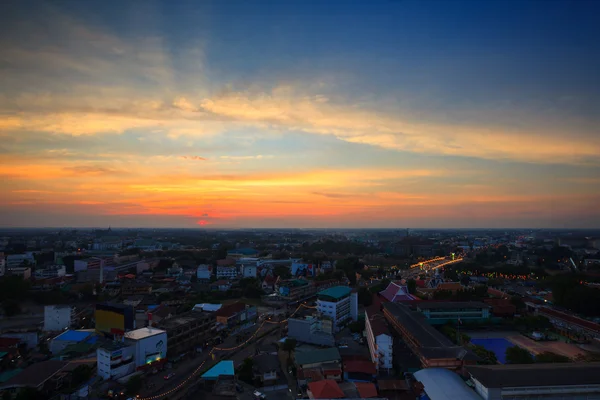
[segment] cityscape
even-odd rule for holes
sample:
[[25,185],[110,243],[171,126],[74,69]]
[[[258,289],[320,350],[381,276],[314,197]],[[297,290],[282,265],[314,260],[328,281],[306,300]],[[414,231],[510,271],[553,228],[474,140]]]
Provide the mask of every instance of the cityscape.
[[146,0],[142,1],[5,0],[0,5],[0,400],[600,400],[600,25],[599,0]]

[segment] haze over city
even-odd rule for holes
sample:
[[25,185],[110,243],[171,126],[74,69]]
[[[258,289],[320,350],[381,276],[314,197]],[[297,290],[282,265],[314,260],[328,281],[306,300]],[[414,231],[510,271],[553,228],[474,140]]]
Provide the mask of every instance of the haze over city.
[[0,203],[0,225],[7,227],[63,226],[258,228],[286,227],[393,228],[479,228],[595,228],[600,224],[600,80],[598,1],[369,1],[304,1],[235,1],[125,2],[36,1],[4,2],[0,5],[0,178],[4,187]]

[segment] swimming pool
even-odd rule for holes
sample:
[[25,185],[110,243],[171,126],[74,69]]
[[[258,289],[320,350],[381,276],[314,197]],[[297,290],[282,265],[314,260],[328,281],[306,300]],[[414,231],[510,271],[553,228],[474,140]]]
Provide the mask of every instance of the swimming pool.
[[516,346],[513,343],[506,339],[502,338],[472,338],[471,343],[482,346],[486,349],[491,351],[495,353],[497,360],[502,364],[506,364],[506,350],[510,347]]

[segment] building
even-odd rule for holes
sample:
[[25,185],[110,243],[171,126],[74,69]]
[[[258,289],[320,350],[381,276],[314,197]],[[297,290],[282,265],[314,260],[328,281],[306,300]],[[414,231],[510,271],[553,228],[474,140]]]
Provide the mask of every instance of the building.
[[135,315],[133,307],[121,304],[103,303],[97,303],[95,310],[96,331],[110,337],[121,336],[126,332],[135,329]]
[[36,263],[35,259],[32,253],[27,253],[25,254],[14,254],[6,256],[6,268],[9,269],[15,268],[28,265],[35,265]]
[[54,360],[48,360],[35,363],[25,369],[0,385],[0,391],[5,391],[9,393],[16,393],[25,388],[32,388],[42,393],[41,398],[49,398],[57,393],[64,385],[68,383],[69,374],[65,370],[69,363],[64,361]]
[[29,280],[31,277],[31,268],[29,267],[7,267],[6,273],[7,275],[18,276],[22,277],[25,280]]
[[474,385],[475,390],[483,400],[517,399],[562,399],[566,400],[585,399],[595,399],[600,398],[600,362],[592,363],[527,364],[515,365],[491,365],[469,366],[467,370]]
[[247,305],[241,302],[237,302],[232,304],[224,306],[215,312],[216,320],[222,327],[231,328],[237,325],[245,323],[247,321],[251,321],[255,319],[257,315],[257,311],[255,306]]
[[412,256],[417,257],[429,257],[433,255],[433,248],[434,242],[428,239],[418,237],[414,236],[409,236],[394,245],[391,250],[392,253],[399,256],[408,257]]
[[333,364],[337,368],[341,368],[341,357],[337,348],[334,347],[330,348],[306,351],[295,351],[295,362],[298,368],[307,369],[328,367]]
[[0,277],[5,275],[6,271],[6,260],[3,253],[0,253]]
[[410,294],[406,285],[402,285],[394,282],[390,282],[390,284],[382,291],[380,293],[384,298],[391,302],[413,301],[417,299]]
[[411,350],[419,359],[423,368],[440,367],[456,370],[460,370],[465,366],[475,364],[478,358],[475,354],[461,346],[456,345],[429,324],[426,318],[419,312],[410,310],[410,307],[397,303],[383,303],[383,313],[386,318],[392,327],[402,336],[403,340]]
[[265,386],[275,384],[279,376],[282,376],[280,369],[280,362],[278,356],[270,354],[263,354],[253,357],[253,368],[254,378],[258,380]]
[[291,266],[291,272],[292,276],[315,276],[316,274],[317,265],[310,263],[305,263],[293,262]]
[[344,325],[348,323],[353,317],[351,309],[358,309],[358,301],[355,293],[351,293],[352,289],[350,287],[340,286],[336,286],[322,291],[317,294],[317,310],[322,316],[331,318],[333,322],[333,330],[335,334],[340,331]]
[[151,294],[152,290],[152,286],[150,283],[138,281],[128,282],[124,283],[121,290],[121,294],[125,296],[138,295],[142,295]]
[[86,259],[74,260],[74,272],[92,269],[99,269],[105,267],[115,267],[114,259],[106,257],[91,257]]
[[217,266],[216,273],[216,278],[219,279],[228,279],[232,280],[237,278],[238,274],[238,271],[236,266]]
[[393,338],[388,328],[386,318],[380,310],[378,306],[374,305],[365,310],[365,331],[371,359],[377,369],[389,370],[392,366],[393,358]]
[[256,265],[243,265],[242,268],[242,276],[245,278],[256,278],[257,274],[257,269]]
[[481,302],[416,302],[415,309],[423,314],[430,324],[437,325],[442,325],[448,323],[458,323],[464,321],[484,322],[489,321],[491,314],[491,306]]
[[131,344],[127,344],[119,341],[108,341],[97,349],[97,375],[106,380],[115,380],[133,373],[136,369],[135,358],[135,346]]
[[308,383],[308,390],[307,392],[310,399],[341,399],[346,397],[343,391],[335,380],[320,380],[320,381]]
[[238,248],[240,249],[230,250],[227,253],[227,257],[230,258],[236,258],[234,259],[245,257],[258,257],[260,253],[259,251],[254,249],[248,248]]
[[172,357],[176,357],[183,353],[205,347],[215,334],[216,330],[215,326],[216,318],[215,313],[196,311],[191,311],[162,321],[160,328],[166,331],[167,337],[169,338],[168,353]]
[[60,353],[70,346],[82,343],[90,343],[96,341],[96,335],[94,329],[88,329],[84,330],[67,330],[55,337],[50,341],[49,349],[52,354],[56,355]]
[[288,337],[296,339],[299,342],[331,347],[335,346],[335,339],[332,333],[333,332],[332,319],[320,319],[314,316],[310,316],[305,318],[288,318]]
[[546,316],[554,326],[566,336],[569,337],[580,340],[595,339],[600,339],[600,324],[574,316],[574,315],[565,313],[546,306],[535,305],[534,308],[536,315]]
[[146,327],[130,331],[125,333],[124,342],[135,346],[135,353],[134,357],[135,361],[136,369],[147,369],[164,363],[167,359],[167,335],[166,331],[152,327]]
[[377,367],[375,362],[364,360],[356,360],[343,360],[344,381],[361,382],[373,382],[377,374]]
[[44,307],[44,324],[43,331],[62,331],[69,328],[73,322],[74,310],[72,306],[68,305],[52,305]]
[[202,264],[197,267],[196,275],[199,282],[210,282],[212,275],[212,267],[208,265],[204,264]]
[[229,281],[225,280],[219,280],[210,284],[210,287],[211,291],[221,291],[225,292],[229,290],[231,288],[231,284]]
[[320,291],[340,284],[339,280],[313,281],[309,281],[305,279],[289,279],[291,280],[279,281],[278,292],[281,297],[291,303],[301,301],[313,297]]
[[482,400],[473,389],[471,389],[459,375],[453,372],[443,368],[425,368],[414,373],[414,378],[419,382],[422,393],[417,393],[419,399],[444,400],[454,399],[467,400]]
[[60,277],[64,277],[66,274],[66,266],[62,265],[54,265],[44,269],[36,269],[34,275],[36,279],[43,279]]

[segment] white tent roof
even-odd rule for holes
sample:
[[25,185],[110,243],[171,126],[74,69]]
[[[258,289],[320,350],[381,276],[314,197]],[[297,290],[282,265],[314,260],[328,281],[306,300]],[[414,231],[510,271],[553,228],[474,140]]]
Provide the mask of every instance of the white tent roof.
[[428,368],[417,371],[414,375],[415,379],[419,381],[424,385],[424,389],[428,397],[432,400],[482,400],[482,398],[473,390],[455,373],[449,370],[441,368]]

